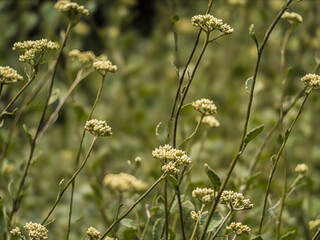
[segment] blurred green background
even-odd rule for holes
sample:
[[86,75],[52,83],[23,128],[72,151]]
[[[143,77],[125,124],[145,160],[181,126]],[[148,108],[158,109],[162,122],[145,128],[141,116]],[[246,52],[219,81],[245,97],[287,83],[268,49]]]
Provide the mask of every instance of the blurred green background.
[[[100,186],[106,173],[129,172],[150,184],[160,175],[160,163],[150,155],[153,149],[164,144],[167,124],[178,81],[173,65],[182,70],[192,48],[198,30],[189,23],[192,16],[205,13],[208,1],[174,0],[153,1],[135,0],[85,0],[77,2],[84,5],[91,12],[73,30],[58,68],[54,89],[59,89],[60,94],[49,110],[54,109],[73,81],[80,66],[72,61],[67,54],[72,49],[83,51],[92,50],[96,55],[106,54],[111,61],[118,66],[118,72],[107,76],[102,96],[93,117],[106,120],[114,133],[112,137],[98,140],[87,166],[77,179],[71,239],[83,236],[88,227],[93,226],[102,231],[107,227],[100,212],[104,209],[109,224],[116,215],[118,194],[104,188],[101,199],[94,192],[92,186]],[[264,33],[284,2],[280,0],[215,0],[211,13],[233,27],[234,33],[220,39],[208,47],[188,94],[186,103],[202,98],[211,98],[219,110],[215,116],[220,121],[221,127],[208,130],[206,126],[202,124],[188,153],[196,161],[191,181],[191,187],[185,197],[191,198],[191,190],[197,186],[211,186],[204,172],[203,163],[207,162],[222,179],[240,140],[249,95],[245,89],[245,82],[253,73],[256,57],[255,46],[248,33],[249,24],[254,23],[258,41],[262,41]],[[20,226],[29,221],[40,222],[46,215],[56,197],[61,179],[68,180],[72,170],[80,136],[86,117],[90,110],[99,84],[100,75],[93,71],[77,88],[61,110],[58,118],[38,143],[33,164],[26,185],[24,200],[18,213],[17,221]],[[298,163],[306,163],[309,167],[308,179],[288,198],[283,218],[283,231],[297,230],[296,239],[309,239],[308,221],[320,218],[320,134],[320,97],[318,91],[313,91],[285,149],[285,155],[288,161],[288,184],[292,183],[298,174],[293,171]],[[0,66],[12,66],[22,75],[26,65],[18,61],[19,53],[12,50],[13,44],[18,41],[46,38],[60,43],[60,37],[67,25],[67,19],[53,7],[55,1],[35,0],[0,0]],[[280,58],[281,43],[289,24],[286,20],[280,20],[269,40],[262,58],[258,76],[250,128],[265,123],[265,131],[250,144],[241,158],[228,185],[228,189],[237,190],[246,174],[249,166],[267,133],[277,121],[281,89]],[[299,78],[314,70],[320,46],[320,0],[305,0],[294,5],[289,9],[302,15],[303,23],[295,26],[286,48],[286,68],[291,70],[287,80],[285,101],[289,102],[304,87]],[[10,197],[6,188],[9,182],[14,193],[30,148],[21,124],[24,124],[33,132],[38,124],[46,94],[46,86],[27,107],[14,134],[7,157],[2,165],[0,194],[4,205],[10,208]],[[254,234],[257,230],[257,216],[260,216],[263,198],[270,167],[269,158],[279,149],[278,132],[262,155],[257,170],[263,172],[245,195],[256,205],[253,209],[237,215],[237,219],[250,226]],[[69,194],[67,193],[53,215],[57,219],[49,228],[49,238],[61,239],[65,237]],[[187,105],[182,111],[179,123],[178,141],[191,134],[196,125],[197,112]],[[272,189],[271,198],[273,204],[279,200],[283,182],[283,158],[278,168]],[[3,90],[0,105],[2,109],[24,83],[18,83]],[[46,61],[40,68],[38,77],[29,90],[33,88],[35,84],[48,70],[48,65],[56,58],[56,53],[46,53]],[[0,130],[0,143],[2,146],[14,117],[6,116],[4,125]],[[286,117],[281,132],[285,131],[297,113],[300,102]],[[152,196],[137,207],[141,215],[141,223],[145,221],[144,203],[151,204]],[[178,35],[178,53],[175,52],[173,31]],[[136,168],[132,161],[138,156],[142,157],[141,165]],[[123,202],[128,205],[139,195],[134,195]],[[180,20],[173,25],[170,19],[176,14]],[[85,142],[86,150],[91,140],[91,136],[87,135]],[[206,129],[208,133],[202,149],[201,144]],[[157,137],[154,129],[162,121]],[[273,239],[271,231],[266,234],[266,239]],[[22,102],[23,96],[16,105]]]

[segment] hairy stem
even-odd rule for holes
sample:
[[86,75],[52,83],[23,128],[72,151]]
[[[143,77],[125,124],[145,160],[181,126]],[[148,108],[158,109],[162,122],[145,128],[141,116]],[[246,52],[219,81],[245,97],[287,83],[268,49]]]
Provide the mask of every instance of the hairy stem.
[[250,94],[249,102],[248,104],[246,118],[243,129],[242,135],[238,149],[235,154],[228,168],[226,176],[221,185],[219,189],[218,194],[210,209],[209,214],[204,227],[201,235],[200,240],[204,240],[210,221],[217,206],[222,193],[225,188],[228,181],[239,158],[243,154],[244,148],[244,140],[247,133],[247,129],[250,117],[251,110],[253,101],[253,98],[256,80],[261,59],[264,48],[274,28],[281,17],[293,0],[287,0],[287,1],[271,24],[266,32],[262,43],[258,49],[257,48],[258,55],[256,64],[252,80],[252,88]]

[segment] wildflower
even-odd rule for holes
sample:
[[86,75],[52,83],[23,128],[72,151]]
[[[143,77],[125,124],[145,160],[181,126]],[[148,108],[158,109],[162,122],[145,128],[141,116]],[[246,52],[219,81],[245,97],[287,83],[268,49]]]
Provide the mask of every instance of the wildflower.
[[105,176],[104,181],[103,180],[104,185],[113,190],[121,192],[137,192],[145,190],[147,186],[144,182],[132,175],[125,173],[122,173],[118,174],[109,174]]
[[288,21],[290,24],[301,23],[303,22],[303,20],[302,16],[297,13],[293,12],[287,12],[287,11],[282,15],[281,19],[282,18]]
[[220,198],[220,203],[223,204],[227,204],[233,208],[235,210],[251,209],[253,206],[253,205],[249,199],[245,199],[242,193],[237,193],[232,191],[228,191],[224,190]]
[[116,65],[112,65],[112,62],[108,60],[105,60],[101,61],[95,61],[93,64],[93,68],[97,70],[102,76],[105,76],[108,72],[112,72],[113,73],[117,71],[117,67]]
[[308,166],[306,164],[302,163],[303,164],[298,164],[295,169],[295,172],[304,174],[305,173],[309,170]]
[[217,108],[213,101],[212,101],[208,99],[202,98],[204,99],[197,100],[192,103],[193,108],[197,111],[205,115],[211,115],[216,113],[217,112]]
[[24,54],[19,56],[19,61],[28,63],[32,65],[33,66],[40,64],[40,62],[44,53],[48,50],[56,50],[60,47],[59,46],[58,44],[53,42],[46,39],[42,39],[38,40],[29,40],[21,42],[15,42],[12,49],[15,50],[20,50],[24,51]]
[[23,77],[19,74],[18,74],[16,70],[13,69],[8,66],[2,67],[1,65],[0,68],[0,83],[3,84],[8,84],[15,83],[15,82],[23,80]]
[[311,88],[318,89],[316,88],[320,88],[320,76],[316,74],[309,74],[311,73],[308,74],[301,78],[301,81],[305,84]]
[[204,212],[198,211],[199,212],[191,211],[190,214],[191,214],[191,218],[196,221],[199,221],[201,217],[201,215],[208,213],[208,211]]
[[90,238],[91,239],[93,240],[101,238],[100,237],[100,232],[96,229],[92,227],[89,227],[86,233],[87,233],[87,234]]
[[197,198],[202,202],[212,202],[214,199],[216,194],[214,190],[210,188],[201,188],[197,187],[192,193],[192,197]]
[[68,55],[74,60],[80,62],[78,63],[87,64],[91,64],[95,61],[100,60],[106,60],[107,58],[103,55],[97,57],[92,51],[89,51],[81,52],[77,49],[73,49],[75,50],[71,50]]
[[85,130],[89,131],[92,134],[96,136],[110,136],[112,135],[111,128],[112,127],[108,126],[106,122],[102,120],[92,119],[88,121],[87,121],[85,126]]
[[218,127],[220,126],[220,122],[213,116],[206,116],[202,119],[202,123],[208,124],[211,127]]
[[233,28],[226,24],[224,24],[222,20],[215,17],[209,14],[204,14],[206,15],[199,15],[193,16],[191,20],[192,24],[192,25],[200,27],[206,31],[210,32],[214,30],[218,30],[223,33],[226,34],[230,34],[233,32]]
[[72,22],[78,22],[81,16],[85,16],[89,15],[89,12],[85,7],[74,2],[70,2],[70,0],[60,0],[53,6],[57,9],[64,14],[65,14],[68,19]]
[[21,231],[19,227],[15,227],[17,228],[12,229],[10,232],[11,235],[16,236],[22,236]]
[[170,162],[168,163],[163,165],[162,167],[162,171],[166,173],[177,174],[180,170],[176,168],[176,164],[174,162]]
[[241,235],[245,234],[249,235],[251,230],[247,225],[243,225],[243,224],[239,222],[237,223],[233,222],[228,226],[226,228],[227,230],[232,231],[238,236]]
[[48,239],[47,232],[48,234],[48,230],[42,225],[37,223],[28,222],[30,223],[26,223],[25,227],[23,228],[29,231],[28,237],[29,235],[29,240],[44,240]]
[[152,153],[153,157],[154,157],[162,161],[163,163],[164,161],[175,162],[177,167],[184,164],[187,165],[191,163],[191,159],[188,157],[184,151],[177,149],[171,147],[171,146],[167,144],[165,145],[155,149]]

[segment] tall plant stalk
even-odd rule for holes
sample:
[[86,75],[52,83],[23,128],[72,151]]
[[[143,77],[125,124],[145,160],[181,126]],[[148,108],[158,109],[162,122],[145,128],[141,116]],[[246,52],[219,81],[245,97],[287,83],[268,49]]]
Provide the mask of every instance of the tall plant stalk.
[[245,137],[247,133],[247,130],[251,112],[256,81],[257,76],[261,58],[263,51],[268,40],[274,28],[284,12],[285,12],[293,0],[287,0],[287,1],[282,8],[267,30],[265,34],[264,38],[260,46],[257,45],[257,59],[255,68],[254,73],[252,79],[252,86],[250,94],[249,102],[248,104],[246,117],[239,146],[230,164],[225,178],[222,183],[220,187],[216,198],[211,207],[204,227],[201,235],[200,240],[204,240],[209,224],[214,212],[216,209],[220,198],[222,193],[225,188],[234,168],[237,163],[239,158],[243,153],[245,146]]

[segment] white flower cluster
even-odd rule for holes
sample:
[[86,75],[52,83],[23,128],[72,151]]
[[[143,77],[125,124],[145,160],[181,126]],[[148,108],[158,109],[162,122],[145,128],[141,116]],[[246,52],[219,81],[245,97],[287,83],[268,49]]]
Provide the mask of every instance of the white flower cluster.
[[214,199],[216,195],[215,191],[213,189],[209,188],[201,188],[197,187],[192,193],[192,197],[197,198],[202,202],[212,202]]
[[85,16],[89,15],[89,12],[85,7],[74,2],[70,2],[70,0],[59,0],[54,6],[54,7],[67,16],[70,21],[74,22],[79,20],[81,16]]
[[228,226],[226,228],[227,230],[232,231],[238,236],[241,235],[245,234],[249,235],[251,230],[247,225],[243,225],[243,224],[239,222],[237,223],[233,222]]
[[287,11],[282,15],[281,19],[282,18],[286,20],[291,24],[298,23],[302,23],[303,21],[303,20],[302,16],[297,13],[293,12],[287,12]]
[[93,64],[93,68],[97,70],[102,76],[105,76],[108,72],[112,72],[113,73],[117,71],[117,67],[116,65],[112,65],[112,62],[108,60],[104,60],[100,61],[95,61]]
[[23,80],[23,77],[19,74],[18,74],[16,70],[13,69],[8,66],[2,67],[1,65],[0,68],[0,83],[3,84],[8,84],[15,83],[15,82]]
[[191,214],[191,218],[196,221],[200,221],[201,217],[201,215],[208,213],[208,211],[203,212],[199,211],[198,212],[192,211],[189,213]]
[[28,237],[29,235],[29,240],[44,240],[48,239],[47,232],[48,234],[48,230],[42,225],[37,223],[28,222],[30,223],[26,223],[25,227],[23,228],[29,231]]
[[85,126],[85,130],[89,131],[92,134],[96,136],[110,136],[112,135],[111,128],[112,127],[108,126],[106,122],[102,120],[92,119],[88,121],[87,121]]
[[19,227],[17,227],[13,229],[10,231],[10,234],[14,236],[18,236],[21,237],[22,235],[21,231]]
[[251,209],[253,206],[253,205],[249,199],[245,199],[242,193],[237,193],[233,191],[230,191],[224,190],[220,198],[220,203],[223,204],[227,204],[231,206],[235,210]]
[[311,88],[318,89],[316,88],[320,88],[320,76],[316,74],[309,74],[311,73],[308,74],[301,78],[301,81],[305,84]]
[[99,239],[100,237],[100,232],[96,229],[92,227],[89,227],[87,231],[88,232],[86,232],[90,239],[95,240],[95,239]]
[[23,50],[24,54],[19,56],[19,61],[28,63],[34,66],[40,64],[40,60],[41,60],[44,53],[48,50],[56,50],[60,47],[59,46],[58,44],[53,42],[46,39],[42,39],[38,40],[29,40],[21,42],[15,42],[12,49],[15,50]]
[[308,166],[306,164],[302,163],[303,164],[298,164],[295,169],[295,172],[304,174],[305,173],[309,170]]
[[213,16],[209,14],[204,14],[206,15],[197,15],[192,17],[191,21],[192,25],[200,27],[205,30],[209,32],[214,30],[218,30],[223,33],[226,34],[231,34],[235,30],[228,25],[223,23],[224,22],[220,19],[216,18]]
[[211,127],[218,127],[220,126],[220,122],[213,116],[209,116],[211,115],[203,117],[202,122],[203,123],[207,124]]
[[193,108],[197,111],[205,115],[211,115],[216,113],[217,112],[217,108],[213,101],[212,101],[208,99],[202,98],[204,99],[197,100],[192,103]]
[[102,55],[97,57],[92,51],[88,51],[82,52],[77,49],[73,49],[75,50],[71,50],[68,55],[74,60],[80,62],[78,63],[87,64],[91,64],[95,61],[105,60],[107,59],[106,56]]
[[147,186],[144,182],[132,175],[125,173],[122,173],[118,174],[109,174],[105,176],[104,181],[103,181],[105,186],[113,190],[121,192],[130,192],[134,191],[137,192],[145,190]]
[[171,147],[171,146],[167,144],[165,145],[155,149],[152,153],[153,157],[154,157],[160,160],[164,165],[162,166],[162,170],[167,173],[178,173],[180,169],[177,169],[178,166],[183,165],[187,165],[191,163],[191,161],[190,157],[188,157],[184,151],[177,149]]

